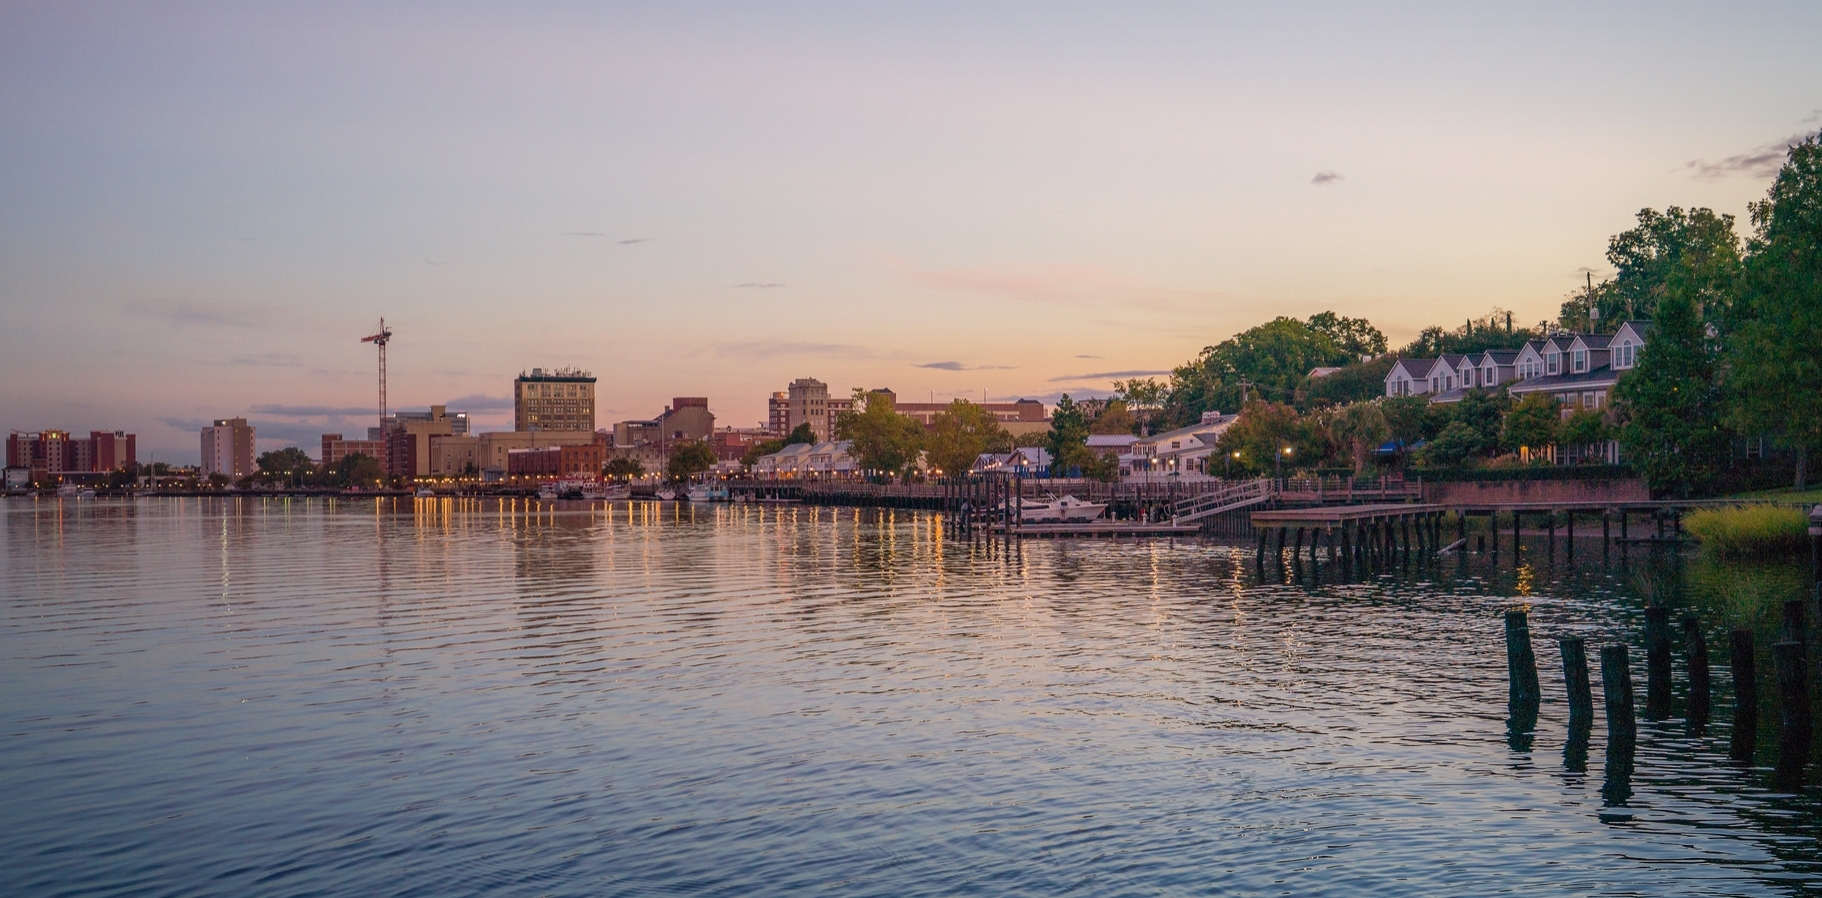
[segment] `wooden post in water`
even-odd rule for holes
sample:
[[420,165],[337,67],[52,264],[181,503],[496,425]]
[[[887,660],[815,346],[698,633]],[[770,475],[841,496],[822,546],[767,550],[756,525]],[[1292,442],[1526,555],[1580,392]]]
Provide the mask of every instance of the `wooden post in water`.
[[1750,629],[1736,628],[1730,632],[1730,665],[1736,699],[1736,708],[1730,739],[1730,757],[1738,763],[1750,763],[1755,755],[1758,714],[1758,697],[1753,635]]
[[1551,559],[1555,558],[1556,523],[1555,510],[1546,511],[1547,523],[1547,557]]
[[1660,605],[1650,605],[1645,610],[1645,637],[1647,656],[1647,716],[1652,719],[1660,719],[1669,716],[1671,709],[1671,659],[1668,617],[1668,609]]
[[1573,562],[1575,548],[1574,537],[1574,524],[1575,518],[1573,509],[1565,509],[1566,529],[1565,545],[1567,558]]
[[1585,650],[1585,640],[1580,637],[1561,637],[1559,641],[1559,650],[1562,658],[1566,690],[1568,694],[1570,722],[1571,728],[1592,726],[1593,712],[1590,677]]
[[1804,647],[1801,642],[1786,640],[1775,644],[1772,648],[1779,698],[1781,724],[1777,778],[1785,788],[1800,787],[1804,778],[1803,770],[1808,759],[1811,739],[1811,715],[1808,690],[1808,678],[1804,662]]
[[1513,527],[1513,552],[1515,565],[1520,561],[1520,541],[1521,519],[1522,516],[1518,510],[1514,508],[1512,521]]
[[1514,726],[1516,730],[1533,729],[1541,695],[1535,657],[1528,625],[1528,615],[1525,609],[1510,609],[1504,612],[1509,685],[1508,703],[1510,719],[1515,722],[1527,722],[1531,725]]
[[1636,737],[1636,724],[1627,648],[1624,644],[1610,644],[1601,648],[1601,664],[1603,675],[1603,689],[1610,746],[1618,742],[1630,748]]
[[1326,540],[1327,556],[1329,563],[1334,564],[1337,560],[1336,530],[1332,525],[1327,529],[1326,536]]
[[1697,615],[1685,615],[1682,622],[1689,681],[1689,705],[1687,717],[1692,735],[1700,736],[1704,730],[1710,716],[1711,702],[1711,686],[1709,665],[1705,641]]

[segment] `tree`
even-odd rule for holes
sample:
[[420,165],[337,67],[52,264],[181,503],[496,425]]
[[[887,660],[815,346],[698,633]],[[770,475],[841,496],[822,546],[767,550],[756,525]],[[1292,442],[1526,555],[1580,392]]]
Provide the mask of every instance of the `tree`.
[[1090,429],[1084,415],[1068,395],[1064,393],[1053,411],[1050,431],[1045,446],[1051,457],[1050,471],[1052,476],[1075,476],[1083,467],[1091,462],[1092,453],[1087,449],[1086,442]]
[[286,447],[281,449],[263,453],[257,458],[257,464],[261,472],[276,476],[286,477],[291,476],[305,476],[313,470],[315,466],[311,458],[299,447]]
[[1560,406],[1548,393],[1534,392],[1526,395],[1515,404],[1505,420],[1503,438],[1504,445],[1511,450],[1538,450],[1559,443]]
[[1374,450],[1389,439],[1391,430],[1384,414],[1377,404],[1369,401],[1353,403],[1339,410],[1329,422],[1330,433],[1335,443],[1350,450],[1356,476],[1364,473]]
[[1148,377],[1113,381],[1113,386],[1116,394],[1124,403],[1137,420],[1140,435],[1149,435],[1156,417],[1167,398],[1168,388],[1154,379]]
[[964,399],[956,399],[943,411],[935,415],[930,431],[925,438],[925,452],[928,463],[945,474],[965,474],[981,454],[1010,441],[1010,436],[996,417],[982,407]]
[[335,481],[342,486],[371,486],[379,484],[384,478],[384,472],[377,460],[363,453],[349,453],[338,461],[335,470]]
[[1351,355],[1353,361],[1360,361],[1362,356],[1382,354],[1387,350],[1387,342],[1385,336],[1365,319],[1343,317],[1329,310],[1312,316],[1307,323],[1312,330],[1329,338],[1337,347]]
[[818,440],[808,421],[801,423],[791,430],[782,442],[781,446],[804,444],[815,444]]
[[1563,421],[1560,428],[1560,440],[1564,445],[1588,447],[1606,442],[1611,437],[1611,429],[1600,413],[1590,409],[1580,409],[1571,414],[1568,419]]
[[1290,404],[1255,401],[1243,407],[1238,418],[1223,431],[1217,442],[1217,451],[1229,457],[1241,471],[1259,474],[1274,474],[1284,465],[1316,463],[1330,454],[1326,433],[1312,426]]
[[1650,340],[1641,351],[1636,368],[1619,381],[1614,390],[1614,405],[1621,418],[1620,439],[1628,458],[1654,489],[1667,490],[1685,496],[1710,482],[1728,454],[1728,436],[1721,426],[1721,397],[1716,383],[1713,353],[1693,301],[1681,289],[1669,289],[1659,303]]
[[1408,447],[1424,438],[1424,425],[1430,404],[1423,396],[1400,396],[1380,399],[1378,403],[1389,428],[1391,438]]
[[1306,408],[1328,405],[1341,405],[1375,398],[1384,395],[1386,378],[1400,357],[1386,353],[1369,361],[1351,363],[1321,377],[1306,377],[1298,384],[1297,393],[1300,406]]
[[1400,356],[1406,358],[1422,358],[1448,354],[1473,354],[1492,349],[1520,349],[1528,341],[1542,336],[1537,330],[1514,328],[1511,313],[1495,308],[1486,315],[1476,319],[1467,319],[1462,327],[1450,330],[1435,326],[1424,329],[1417,338],[1398,352]]
[[1137,426],[1136,420],[1125,402],[1119,399],[1113,399],[1108,401],[1100,413],[1090,424],[1090,433],[1107,435],[1132,434]]
[[853,394],[853,408],[837,414],[836,431],[839,438],[852,441],[851,453],[863,468],[893,475],[906,471],[916,459],[923,444],[924,431],[920,422],[897,413],[892,395],[882,392],[867,392],[857,388]]
[[1217,345],[1205,348],[1197,359],[1173,371],[1165,402],[1166,417],[1179,425],[1194,423],[1204,411],[1239,408],[1248,398],[1290,399],[1298,383],[1315,367],[1339,366],[1358,359],[1330,336],[1306,323],[1284,316],[1241,333]]
[[674,446],[667,460],[666,472],[671,481],[683,481],[694,475],[712,469],[718,460],[706,440],[685,440]]
[[644,472],[643,465],[635,458],[624,456],[620,456],[609,460],[605,463],[602,474],[606,478],[630,481],[643,476]]
[[[1635,227],[1611,237],[1606,257],[1616,270],[1611,286],[1595,292],[1591,301],[1599,307],[1604,321],[1635,318],[1655,318],[1657,307],[1667,293],[1673,276],[1683,279],[1687,299],[1694,304],[1697,317],[1714,320],[1726,314],[1740,262],[1740,250],[1731,215],[1718,215],[1708,208],[1683,209],[1672,206],[1661,213],[1649,208],[1639,210]],[[1588,302],[1584,300],[1578,311],[1585,322]]]
[[1510,397],[1502,391],[1497,393],[1482,389],[1470,389],[1465,392],[1461,401],[1455,404],[1450,416],[1451,421],[1462,423],[1474,429],[1480,447],[1479,454],[1489,454],[1499,447],[1501,440],[1504,420],[1511,404]]
[[1451,423],[1434,439],[1429,441],[1418,455],[1419,463],[1429,467],[1452,467],[1460,465],[1481,454],[1489,448],[1483,434],[1466,422],[1456,421]]
[[1775,443],[1797,453],[1796,487],[1806,487],[1808,453],[1822,444],[1822,360],[1818,360],[1818,347],[1822,347],[1822,136],[1814,136],[1792,147],[1765,200],[1750,206],[1755,231],[1746,265],[1737,326],[1730,342],[1728,381],[1732,402],[1731,422],[1745,434],[1772,434]]

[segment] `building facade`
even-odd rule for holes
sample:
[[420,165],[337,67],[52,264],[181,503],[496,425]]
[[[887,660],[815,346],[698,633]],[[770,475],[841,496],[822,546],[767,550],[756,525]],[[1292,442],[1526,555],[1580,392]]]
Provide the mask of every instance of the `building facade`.
[[594,433],[595,428],[595,396],[596,378],[589,372],[566,368],[549,371],[534,367],[529,374],[522,373],[514,382],[515,432],[553,431]]
[[73,474],[106,473],[136,464],[136,436],[122,431],[91,431],[86,438],[75,437],[69,432],[53,429],[34,432],[12,431],[7,439],[6,467],[25,469],[33,481]]
[[248,424],[245,418],[218,419],[201,431],[201,473],[204,478],[219,473],[234,479],[254,473],[256,429]]
[[349,455],[362,454],[374,459],[381,464],[383,469],[386,458],[385,443],[383,439],[352,440],[344,439],[341,433],[326,433],[321,435],[320,464],[325,468],[333,468]]
[[714,432],[715,416],[709,411],[707,397],[677,397],[654,419],[618,422],[614,428],[614,446],[629,447],[648,445],[669,446],[679,442],[708,439]]
[[605,463],[605,447],[597,442],[584,445],[569,445],[509,450],[507,472],[514,476],[545,478],[566,477],[600,477]]

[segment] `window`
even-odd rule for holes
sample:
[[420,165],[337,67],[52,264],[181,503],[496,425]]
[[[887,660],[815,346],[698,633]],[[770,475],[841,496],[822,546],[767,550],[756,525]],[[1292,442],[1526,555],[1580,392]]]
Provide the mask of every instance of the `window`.
[[1582,407],[1589,409],[1595,408],[1595,394],[1591,392],[1582,394]]
[[1550,374],[1557,374],[1560,364],[1560,354],[1553,352],[1546,357],[1548,370]]
[[1588,370],[1588,355],[1586,349],[1578,349],[1573,351],[1573,361],[1574,371],[1580,373]]

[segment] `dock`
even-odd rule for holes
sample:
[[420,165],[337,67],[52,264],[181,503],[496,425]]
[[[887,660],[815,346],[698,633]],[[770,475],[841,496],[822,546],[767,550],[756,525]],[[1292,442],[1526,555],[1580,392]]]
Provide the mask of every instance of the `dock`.
[[1077,523],[1014,524],[1009,527],[995,524],[991,529],[993,533],[1024,538],[1086,539],[1110,539],[1156,537],[1193,537],[1201,531],[1200,526],[1193,524],[1153,523],[1097,520]]

